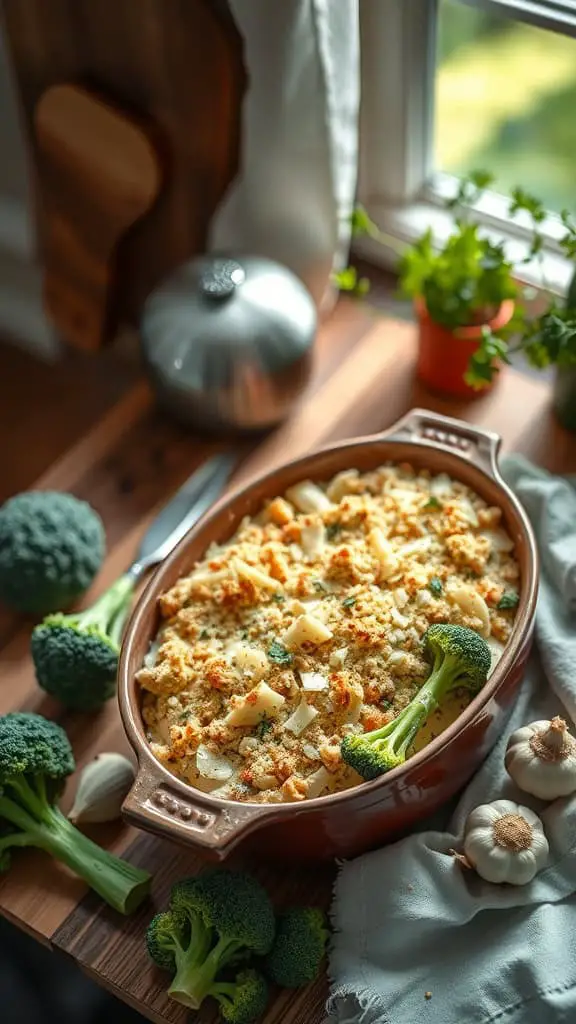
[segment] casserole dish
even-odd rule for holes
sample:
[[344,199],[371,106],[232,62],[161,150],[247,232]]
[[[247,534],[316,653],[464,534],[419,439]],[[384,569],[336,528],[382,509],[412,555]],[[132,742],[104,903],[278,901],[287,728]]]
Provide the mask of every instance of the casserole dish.
[[[524,511],[499,474],[497,462],[500,437],[460,421],[415,409],[384,433],[341,442],[280,466],[224,499],[191,530],[150,581],[137,604],[126,629],[119,663],[119,699],[124,728],[139,760],[139,774],[122,810],[129,823],[190,846],[197,852],[222,860],[241,842],[265,857],[314,860],[353,856],[397,836],[443,804],[463,786],[486,755],[504,727],[522,676],[532,641],[537,593],[538,561],[533,532]],[[355,468],[362,472],[388,462],[403,462],[460,480],[502,511],[504,523],[513,540],[521,574],[519,604],[511,636],[501,658],[485,686],[451,725],[401,766],[378,778],[347,790],[298,803],[276,804],[239,803],[203,793],[177,778],[156,760],[147,740],[140,710],[140,694],[135,678],[158,628],[157,598],[201,558],[210,543],[229,539],[244,516],[253,515],[267,498],[274,497],[302,479],[327,480],[344,469]]]

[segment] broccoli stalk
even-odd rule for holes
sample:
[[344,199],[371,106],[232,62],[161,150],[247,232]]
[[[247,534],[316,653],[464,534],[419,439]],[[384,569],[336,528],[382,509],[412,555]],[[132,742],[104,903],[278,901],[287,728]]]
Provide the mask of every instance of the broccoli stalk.
[[275,928],[274,912],[266,892],[255,879],[244,873],[217,869],[177,883],[172,890],[169,911],[157,915],[150,924],[147,935],[147,950],[155,963],[175,974],[167,993],[172,999],[192,1009],[198,1009],[206,997],[213,995],[222,1002],[224,1018],[238,1023],[251,1017],[226,1017],[227,1012],[232,1013],[229,1003],[240,1013],[237,1005],[254,1005],[262,999],[263,983],[259,981],[250,999],[231,995],[232,991],[219,976],[225,969],[233,967],[251,954],[264,956],[272,946]]
[[418,731],[434,708],[441,704],[449,692],[458,687],[465,687],[475,694],[486,682],[491,662],[490,648],[479,634],[465,627],[447,624],[436,624],[429,628],[424,637],[424,648],[432,663],[432,670],[426,681],[411,701],[396,718],[379,729],[360,735],[346,736],[341,743],[342,758],[366,780],[371,780],[403,763]]
[[11,713],[0,718],[0,870],[6,870],[10,864],[11,848],[30,846],[40,848],[65,864],[78,875],[113,908],[125,914],[132,912],[143,900],[150,888],[150,875],[102,849],[84,835],[66,819],[55,803],[63,788],[66,779],[75,769],[73,753],[64,730],[58,725],[32,713]]
[[319,907],[293,907],[278,916],[275,940],[272,948],[264,961],[264,969],[271,980],[280,986],[286,988],[296,988],[307,985],[317,978],[329,935],[325,914]]
[[168,990],[168,995],[176,1001],[197,1010],[206,997],[210,995],[218,972],[238,960],[237,956],[244,948],[241,942],[220,938],[211,950],[209,946],[210,933],[204,927],[200,920],[192,924],[192,940],[187,948],[184,957],[176,957],[177,969],[173,981]]
[[114,695],[119,649],[123,627],[128,613],[135,584],[135,577],[126,573],[115,581],[92,606],[84,610],[66,615],[58,613],[47,616],[32,632],[31,649],[38,682],[41,688],[58,699],[68,708],[84,711],[93,711]]

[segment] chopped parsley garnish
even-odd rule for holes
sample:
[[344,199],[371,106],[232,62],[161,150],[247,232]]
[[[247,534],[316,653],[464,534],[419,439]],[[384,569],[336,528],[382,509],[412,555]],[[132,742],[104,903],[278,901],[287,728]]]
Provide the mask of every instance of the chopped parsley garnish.
[[326,526],[326,536],[328,540],[332,541],[337,537],[340,532],[342,528],[342,524],[336,520],[335,522],[331,523]]
[[277,664],[286,665],[292,664],[293,656],[280,642],[273,641],[268,651],[268,657]]
[[514,592],[504,592],[497,604],[497,609],[502,610],[509,610],[515,608],[519,602],[519,595]]
[[326,594],[329,593],[328,589],[321,579],[313,579],[312,582],[314,588],[317,592]]
[[202,629],[202,630],[199,635],[199,639],[201,640],[205,640],[209,638],[209,633],[207,629]]
[[274,595],[273,593],[272,599],[278,603],[282,603],[285,599],[284,595],[279,593],[275,593]]
[[187,721],[188,717],[188,711],[184,711],[180,713],[179,718],[179,722],[183,722]]
[[437,577],[435,576],[430,579],[428,586],[429,590],[437,597],[441,595],[443,590],[442,581]]
[[346,608],[348,608],[353,607],[356,602],[356,597],[350,596],[349,596],[342,601],[342,606]]
[[438,510],[442,508],[442,505],[438,498],[432,495],[426,502],[423,506],[423,510]]
[[265,716],[258,725],[256,729],[256,735],[261,741],[265,736],[272,728],[272,722],[268,719]]

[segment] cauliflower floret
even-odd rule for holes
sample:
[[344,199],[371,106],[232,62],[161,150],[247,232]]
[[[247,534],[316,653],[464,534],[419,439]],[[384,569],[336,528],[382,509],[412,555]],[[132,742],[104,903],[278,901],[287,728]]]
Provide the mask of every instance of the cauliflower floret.
[[476,622],[478,626],[472,626],[485,637],[490,636],[491,628],[489,610],[487,604],[478,592],[471,586],[464,584],[454,584],[449,587],[447,594],[448,601],[458,606],[464,616]]
[[283,526],[290,522],[294,517],[294,508],[290,503],[281,497],[276,497],[268,506],[266,510],[266,518],[272,522],[279,526]]
[[307,786],[305,781],[295,776],[291,776],[282,784],[281,789],[282,794],[285,800],[292,802],[293,801],[300,801],[305,799],[307,795]]
[[287,498],[295,505],[298,510],[305,513],[325,511],[332,507],[331,503],[325,492],[320,489],[317,485],[309,481],[303,481],[289,488],[286,494]]
[[382,580],[386,580],[398,570],[399,564],[399,560],[390,543],[385,537],[383,532],[379,527],[374,527],[368,535],[368,541],[373,554],[377,560],[379,565],[379,575]]
[[333,635],[332,631],[319,619],[311,614],[307,613],[299,616],[283,635],[282,641],[288,648],[296,648],[301,646],[306,643],[317,645],[324,643],[331,639]]
[[265,717],[275,717],[285,702],[285,697],[270,688],[264,681],[244,696],[235,698],[233,705],[225,720],[231,726],[247,726],[256,725]]
[[254,677],[257,681],[265,676],[269,669],[269,663],[263,651],[259,649],[241,641],[237,641],[230,644],[226,650],[226,656],[230,660],[232,665],[242,673]]
[[175,637],[171,637],[161,647],[158,653],[158,659],[154,667],[141,669],[136,675],[136,680],[141,687],[153,693],[160,694],[179,693],[188,687],[193,677],[193,668],[191,662],[191,652],[187,644]]
[[325,534],[324,525],[320,522],[303,526],[301,532],[301,545],[305,553],[311,560],[320,557],[324,549],[325,541]]
[[281,588],[278,580],[256,568],[239,559],[234,559],[234,567],[240,579],[246,580],[258,588],[274,592],[278,592]]

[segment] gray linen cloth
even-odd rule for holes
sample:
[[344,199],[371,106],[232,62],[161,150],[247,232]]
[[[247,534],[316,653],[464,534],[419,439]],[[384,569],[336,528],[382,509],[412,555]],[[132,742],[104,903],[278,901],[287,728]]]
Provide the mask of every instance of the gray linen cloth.
[[[517,455],[504,460],[503,473],[527,510],[538,539],[542,568],[536,627],[537,641],[511,718],[503,736],[461,796],[454,810],[440,815],[439,829],[414,833],[396,843],[341,865],[335,887],[332,914],[336,931],[330,956],[331,993],[327,1008],[331,1021],[347,1024],[530,1024],[576,1021],[576,795],[547,805],[518,791],[504,770],[504,753],[509,734],[519,726],[560,713],[570,721],[576,718],[576,479],[554,478]],[[461,848],[465,820],[472,807],[499,798],[514,799],[541,814],[550,846],[549,863],[529,886],[495,886],[460,868],[448,851]]]

